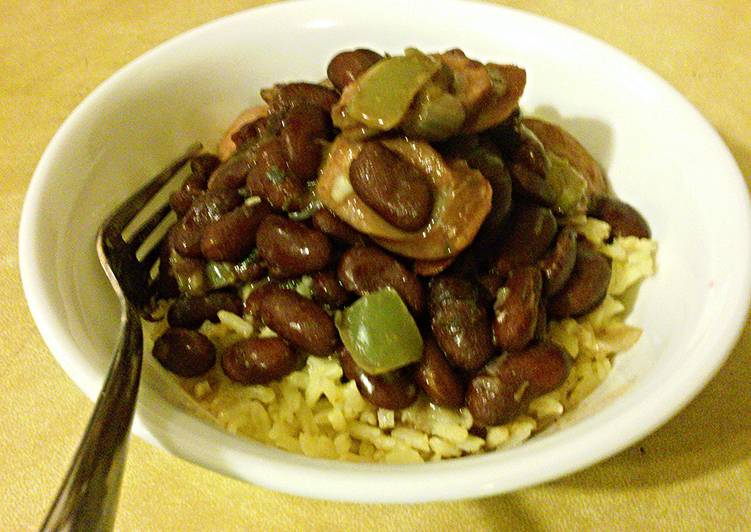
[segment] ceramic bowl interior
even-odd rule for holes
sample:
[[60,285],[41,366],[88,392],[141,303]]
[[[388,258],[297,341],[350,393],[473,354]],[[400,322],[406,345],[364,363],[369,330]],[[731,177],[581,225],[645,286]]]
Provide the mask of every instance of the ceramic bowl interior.
[[140,184],[197,140],[212,147],[237,112],[259,100],[258,90],[280,81],[323,79],[328,61],[338,50],[362,46],[395,53],[410,45],[432,52],[460,46],[469,56],[487,61],[515,63],[527,69],[528,83],[521,103],[524,111],[556,121],[578,137],[603,165],[617,194],[643,211],[659,244],[657,275],[643,284],[629,321],[645,330],[636,347],[618,356],[606,382],[560,424],[513,450],[416,466],[357,465],[305,458],[226,434],[185,410],[182,396],[147,365],[142,384],[134,430],[141,437],[180,456],[214,470],[278,490],[325,499],[404,502],[465,498],[504,492],[555,478],[608,457],[657,428],[691,399],[720,366],[739,334],[748,304],[751,243],[748,196],[737,166],[716,132],[677,92],[641,65],[599,41],[545,19],[500,7],[448,0],[350,2],[338,0],[280,3],[218,20],[167,42],[128,65],[96,89],[63,124],[44,154],[33,177],[23,211],[20,241],[22,275],[28,302],[42,336],[63,368],[90,398],[98,395],[118,333],[120,308],[97,262],[93,237],[103,217]]

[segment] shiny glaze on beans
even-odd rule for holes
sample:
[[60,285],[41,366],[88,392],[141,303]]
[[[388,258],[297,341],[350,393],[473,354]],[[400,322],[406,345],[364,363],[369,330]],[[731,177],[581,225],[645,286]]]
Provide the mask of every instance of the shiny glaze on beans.
[[176,225],[172,236],[174,249],[181,255],[194,258],[203,257],[201,249],[201,239],[204,228],[211,223],[216,221],[224,214],[238,207],[243,200],[236,190],[222,189],[222,190],[204,192],[194,200],[190,208]]
[[522,351],[505,354],[490,361],[470,382],[466,396],[466,404],[473,417],[475,424],[479,426],[491,426],[507,422],[523,411],[532,399],[556,389],[566,380],[571,366],[570,356],[562,349],[550,343],[539,343]]
[[222,357],[221,363],[223,371],[231,380],[243,384],[265,384],[281,378],[295,370],[298,362],[298,358],[294,351],[280,338],[254,338],[241,340],[232,345]]
[[349,174],[351,185],[359,197],[370,207],[394,226],[407,231],[415,231],[426,225],[430,218],[432,207],[432,194],[426,178],[417,168],[398,156],[379,142],[367,142],[351,164]]
[[404,370],[397,370],[381,375],[371,375],[359,367],[345,348],[341,348],[339,352],[340,360],[344,374],[349,380],[355,381],[359,391],[368,402],[381,408],[396,410],[406,408],[412,404],[417,398],[417,386],[405,374]]
[[264,217],[272,212],[267,203],[260,203],[252,206],[243,205],[223,215],[216,221],[206,226],[202,233],[200,246],[203,254],[208,260],[236,262],[241,260],[247,256],[255,246],[257,229]]
[[651,238],[651,231],[646,221],[640,213],[630,205],[615,198],[603,196],[593,200],[593,205],[590,209],[590,215],[607,222],[611,227],[611,237],[619,237],[634,236],[640,238]]
[[550,209],[525,202],[517,202],[499,240],[495,259],[491,266],[494,271],[503,276],[516,267],[532,265],[542,256],[555,238],[557,231],[557,222]]
[[176,327],[170,327],[156,340],[152,352],[154,357],[168,370],[183,377],[197,377],[207,372],[214,366],[216,358],[216,350],[213,344],[207,337],[200,333],[192,330]]
[[333,57],[327,68],[327,76],[334,86],[341,92],[347,85],[353,81],[374,64],[383,58],[381,55],[371,50],[361,48],[355,50],[342,52]]
[[458,370],[454,369],[438,346],[434,339],[428,337],[424,344],[423,357],[417,364],[415,372],[415,380],[422,390],[434,404],[450,408],[460,408],[464,403],[465,385],[463,376]]
[[577,232],[571,227],[563,227],[556,238],[554,246],[551,251],[538,262],[543,273],[545,294],[551,296],[559,292],[568,280],[573,270],[576,259],[577,241]]
[[311,354],[324,356],[330,354],[338,344],[338,335],[332,318],[316,303],[289,289],[269,290],[261,301],[260,306],[261,318],[266,325],[280,336],[303,351]]
[[270,215],[265,217],[257,231],[256,240],[259,254],[265,260],[272,277],[279,278],[295,277],[324,269],[329,262],[331,257],[331,246],[329,240],[322,232],[308,227],[303,224],[278,215]]
[[495,317],[493,323],[493,339],[496,346],[504,350],[521,350],[533,339],[537,326],[539,310],[542,292],[542,278],[539,269],[529,266],[510,271],[504,287],[498,290],[494,307]]
[[580,243],[577,248],[577,255],[573,271],[569,279],[562,289],[548,301],[548,310],[551,317],[558,319],[582,315],[594,309],[605,297],[611,276],[611,267],[608,259],[593,249],[585,243]]
[[312,281],[312,299],[321,304],[327,305],[332,308],[340,308],[346,305],[351,298],[349,294],[342,285],[337,276],[336,272],[328,270],[314,273],[311,275]]
[[457,277],[443,276],[432,280],[430,284],[429,309],[431,320],[431,328],[438,344],[452,364],[467,370],[475,370],[481,367],[493,353],[490,320],[487,312],[481,301],[476,287],[466,280]]
[[378,248],[368,246],[352,247],[343,254],[338,264],[337,273],[340,281],[346,289],[359,295],[363,295],[386,287],[390,287],[397,291],[411,312],[419,315],[425,307],[423,286],[415,274],[410,271],[396,259]]

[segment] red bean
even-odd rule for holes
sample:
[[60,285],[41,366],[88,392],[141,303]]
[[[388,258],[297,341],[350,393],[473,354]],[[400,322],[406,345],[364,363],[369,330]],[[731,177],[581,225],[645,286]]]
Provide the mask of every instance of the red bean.
[[325,208],[321,208],[314,213],[312,217],[312,222],[314,226],[329,237],[341,242],[352,245],[363,245],[366,237],[337,217]]
[[196,329],[207,320],[218,322],[217,312],[221,310],[225,310],[238,315],[242,314],[242,303],[240,299],[234,292],[224,291],[216,291],[203,296],[196,297],[185,295],[181,296],[171,305],[167,315],[168,322],[171,326],[192,329]]
[[185,180],[180,188],[171,194],[170,199],[170,204],[173,210],[180,216],[184,215],[190,208],[194,199],[206,190],[209,177],[214,170],[219,164],[219,160],[216,156],[209,154],[203,154],[191,159],[190,163],[191,169],[191,173]]
[[264,217],[272,212],[266,203],[260,203],[252,206],[243,205],[224,215],[204,228],[201,239],[201,249],[204,256],[209,260],[235,262],[240,261],[250,253],[255,246],[257,229]]
[[247,175],[247,187],[252,194],[260,196],[277,209],[287,211],[294,211],[300,208],[306,191],[304,183],[292,174],[288,168],[285,149],[281,140],[275,137],[268,140],[259,146],[255,152],[254,161]]
[[466,396],[466,403],[476,426],[490,426],[506,423],[522,412],[534,398],[554,390],[564,383],[568,375],[571,364],[569,355],[563,350],[552,344],[540,343],[520,352],[505,354],[490,361],[480,373],[473,378],[469,385]]
[[291,173],[301,180],[305,181],[315,178],[320,164],[323,144],[330,134],[330,119],[328,113],[319,107],[310,105],[299,105],[292,108],[287,112],[282,120],[283,127],[280,134],[280,138],[285,150],[288,167]]
[[547,164],[545,160],[544,148],[538,142],[524,137],[512,155],[509,167],[515,190],[534,202],[547,206],[553,206],[556,196],[554,189],[546,179],[547,171]]
[[371,66],[383,58],[381,55],[368,49],[359,48],[355,50],[342,52],[333,57],[327,68],[327,76],[334,86],[341,92],[345,86],[354,80]]
[[569,279],[562,289],[548,301],[548,310],[551,316],[556,319],[582,315],[594,309],[605,297],[611,276],[611,267],[608,259],[587,245],[580,243],[577,247],[577,255],[573,271]]
[[481,367],[493,353],[490,322],[486,310],[480,301],[477,289],[468,281],[455,277],[444,276],[433,279],[430,284],[430,300],[429,307],[431,318],[431,326],[437,342],[446,357],[455,365],[466,370],[475,370]]
[[223,163],[213,172],[208,181],[208,190],[213,191],[227,188],[230,189],[237,189],[245,185],[249,174],[255,163],[255,159],[252,152],[244,150],[238,150],[228,159]]
[[465,384],[462,377],[450,364],[434,340],[430,338],[425,341],[424,345],[423,356],[417,366],[415,374],[415,380],[422,390],[434,404],[450,408],[459,408],[464,405]]
[[321,85],[303,82],[293,82],[295,83],[279,84],[275,85],[272,89],[265,89],[261,91],[261,95],[264,100],[269,106],[272,112],[283,111],[298,105],[313,105],[321,108],[329,114],[332,107],[339,99],[337,92]]
[[494,306],[495,318],[493,322],[493,337],[495,345],[504,350],[522,350],[533,338],[536,330],[542,289],[542,278],[538,269],[534,267],[525,267],[510,271],[505,287],[499,290]]
[[503,276],[515,268],[534,264],[548,248],[555,237],[557,230],[557,223],[550,209],[519,201],[515,206],[499,240],[498,251],[492,268],[497,273]]
[[320,231],[309,228],[303,224],[277,215],[270,215],[265,217],[258,229],[256,238],[259,255],[266,261],[271,276],[278,278],[296,277],[306,273],[311,273],[325,268],[331,259],[331,245],[327,237]]
[[183,256],[192,257],[202,257],[201,246],[201,238],[204,228],[211,223],[218,220],[222,215],[232,210],[241,204],[243,200],[236,190],[223,189],[214,191],[209,191],[197,197],[188,211],[176,225],[173,236],[174,249]]
[[355,381],[359,391],[366,400],[377,407],[394,410],[406,408],[412,404],[417,398],[417,387],[400,369],[381,375],[373,375],[369,374],[359,367],[346,349],[341,348],[339,352],[342,366],[345,376],[350,380]]
[[232,380],[244,384],[264,384],[280,379],[296,369],[298,358],[294,351],[280,338],[253,338],[239,341],[232,345],[223,356],[221,362],[224,373]]
[[401,158],[379,142],[367,142],[352,163],[349,172],[350,181],[354,190],[363,201],[391,224],[406,231],[416,231],[428,223],[432,210],[432,195],[426,176],[414,166]]
[[571,227],[564,227],[558,234],[554,247],[547,255],[540,260],[540,266],[544,277],[545,285],[545,295],[550,296],[556,294],[565,284],[568,280],[573,270],[576,259],[577,241],[577,232]]
[[164,332],[155,342],[152,352],[161,365],[173,373],[185,377],[196,377],[209,371],[214,365],[216,358],[216,351],[214,346],[208,338],[198,332],[182,328],[173,327]]
[[641,214],[634,208],[630,205],[615,198],[602,196],[596,199],[593,206],[590,210],[590,215],[607,222],[611,227],[611,237],[617,237],[634,236],[640,238],[651,238],[651,232],[648,224]]
[[487,149],[480,149],[470,153],[466,160],[472,168],[479,170],[492,186],[492,203],[490,212],[484,222],[475,240],[477,242],[489,243],[495,241],[504,224],[511,209],[512,197],[512,184],[510,176],[500,156]]
[[263,322],[280,336],[303,351],[315,355],[327,355],[332,353],[338,342],[338,335],[332,318],[316,303],[303,297],[293,290],[283,289],[269,291],[261,301],[260,309]]
[[337,270],[338,278],[346,289],[359,295],[363,295],[383,288],[390,287],[395,289],[409,309],[415,314],[420,314],[424,308],[424,289],[419,279],[396,259],[377,248],[366,246],[352,247],[342,255]]
[[244,302],[244,310],[245,314],[252,316],[254,320],[260,322],[261,316],[261,305],[264,298],[273,291],[282,289],[277,283],[271,282],[266,282],[255,287],[248,295]]
[[322,271],[311,274],[312,280],[312,296],[314,300],[321,304],[325,304],[332,308],[340,308],[347,304],[350,298],[349,294],[343,287],[334,271]]

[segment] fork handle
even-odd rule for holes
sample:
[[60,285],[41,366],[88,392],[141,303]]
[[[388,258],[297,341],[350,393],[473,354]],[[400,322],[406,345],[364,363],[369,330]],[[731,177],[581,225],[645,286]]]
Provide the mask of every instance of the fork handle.
[[127,303],[121,319],[124,323],[112,363],[84,435],[56,498],[42,526],[42,530],[112,530],[125,462],[128,438],[136,401],[143,357],[142,332],[139,313]]

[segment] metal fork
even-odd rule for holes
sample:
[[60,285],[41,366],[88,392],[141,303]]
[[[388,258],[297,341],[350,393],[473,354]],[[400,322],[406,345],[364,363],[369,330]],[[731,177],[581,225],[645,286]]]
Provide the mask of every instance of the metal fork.
[[140,317],[149,304],[153,290],[151,271],[158,258],[161,240],[144,253],[140,249],[171,210],[166,202],[126,240],[122,233],[155,196],[202,147],[196,144],[146,184],[112,213],[100,227],[97,235],[96,246],[100,262],[121,303],[121,332],[110,368],[84,435],[67,474],[41,530],[110,530],[113,526],[124,467],[128,438],[136,401],[143,357],[142,333]]

